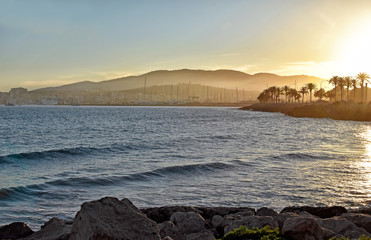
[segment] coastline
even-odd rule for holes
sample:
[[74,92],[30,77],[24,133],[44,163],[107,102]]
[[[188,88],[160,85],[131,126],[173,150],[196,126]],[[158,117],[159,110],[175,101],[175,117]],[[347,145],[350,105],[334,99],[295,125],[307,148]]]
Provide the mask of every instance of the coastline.
[[327,102],[320,103],[316,103],[258,103],[247,106],[240,108],[242,110],[246,110],[268,112],[277,112],[282,113],[289,116],[303,118],[328,118],[336,120],[363,121],[371,121],[371,104],[353,103],[338,102],[336,103],[325,103]]
[[272,209],[264,207],[259,209],[247,207],[204,207],[182,206],[169,206],[139,209],[127,198],[121,200],[111,197],[106,197],[99,200],[87,202],[82,204],[73,221],[67,221],[56,218],[51,219],[43,225],[39,231],[35,232],[28,227],[26,223],[16,222],[0,227],[0,239],[44,240],[49,239],[62,240],[89,239],[93,240],[104,239],[118,239],[189,240],[242,239],[232,237],[234,230],[244,226],[250,229],[260,229],[273,232],[282,239],[320,239],[318,240],[343,237],[358,238],[364,236],[371,237],[371,208],[360,209],[350,211],[340,206],[317,207],[303,206],[286,207],[279,213]]

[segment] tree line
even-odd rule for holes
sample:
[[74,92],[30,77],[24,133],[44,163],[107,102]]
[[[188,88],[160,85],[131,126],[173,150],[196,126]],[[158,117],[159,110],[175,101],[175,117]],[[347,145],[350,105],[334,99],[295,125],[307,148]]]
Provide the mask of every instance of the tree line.
[[[312,95],[318,99],[319,101],[323,101],[323,99],[328,99],[335,102],[340,101],[344,101],[349,102],[351,101],[356,102],[356,96],[357,92],[360,94],[358,102],[363,102],[367,101],[367,84],[370,83],[370,77],[367,73],[361,72],[354,77],[346,76],[344,77],[334,76],[327,81],[335,87],[327,92],[324,88],[318,89],[316,83],[308,83],[303,86],[298,90],[295,89],[288,86],[281,87],[273,86],[263,90],[259,95],[257,99],[261,102],[276,102],[274,103],[283,102],[289,103],[300,102],[304,102],[305,95],[309,94],[310,98],[310,102],[312,102]],[[344,96],[344,90],[346,87],[346,96]],[[279,98],[282,96],[286,97],[283,99]],[[338,94],[340,90],[340,100]],[[351,98],[350,93],[351,92],[353,93]]]

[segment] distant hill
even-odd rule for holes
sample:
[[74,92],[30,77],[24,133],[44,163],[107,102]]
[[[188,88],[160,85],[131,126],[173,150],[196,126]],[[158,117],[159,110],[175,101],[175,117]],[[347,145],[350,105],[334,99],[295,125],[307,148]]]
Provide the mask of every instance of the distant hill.
[[218,70],[212,71],[183,69],[181,70],[174,70],[170,71],[166,70],[160,70],[151,72],[137,76],[131,76],[98,82],[93,82],[87,81],[55,87],[51,87],[34,90],[34,92],[55,91],[97,90],[118,91],[140,88],[144,86],[145,77],[147,86],[186,83],[207,85],[215,87],[228,88],[237,88],[252,91],[260,91],[264,89],[268,86],[280,86],[289,85],[294,88],[295,84],[295,81],[298,88],[307,83],[312,82],[318,85],[323,79],[316,77],[304,75],[283,76],[267,73],[259,73],[252,75],[237,71],[231,70]]

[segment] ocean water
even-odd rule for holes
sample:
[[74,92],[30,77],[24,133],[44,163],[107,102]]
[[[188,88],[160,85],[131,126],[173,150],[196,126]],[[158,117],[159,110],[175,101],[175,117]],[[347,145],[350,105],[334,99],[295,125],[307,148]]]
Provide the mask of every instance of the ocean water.
[[339,121],[324,119],[293,118],[277,113],[242,111],[235,108],[161,107],[73,107],[69,106],[47,107],[30,106],[0,107],[0,226],[16,221],[25,221],[35,230],[52,217],[72,219],[83,202],[109,196],[128,198],[138,207],[150,207],[168,205],[271,207],[279,211],[285,206],[296,205],[342,205],[348,208],[371,206],[371,124],[367,122]]

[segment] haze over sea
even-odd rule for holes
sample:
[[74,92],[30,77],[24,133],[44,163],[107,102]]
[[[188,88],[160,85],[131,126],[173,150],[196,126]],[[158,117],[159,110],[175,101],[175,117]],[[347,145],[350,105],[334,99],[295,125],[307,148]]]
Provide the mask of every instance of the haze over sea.
[[106,196],[130,199],[137,207],[148,207],[168,205],[226,206],[271,207],[278,210],[291,205],[340,205],[350,208],[369,206],[371,195],[371,126],[369,122],[338,121],[326,119],[293,118],[277,113],[242,111],[232,108],[162,107],[72,107],[19,106],[15,107],[0,107],[0,225],[22,220],[35,229],[53,216],[71,220],[84,201],[93,200]]

